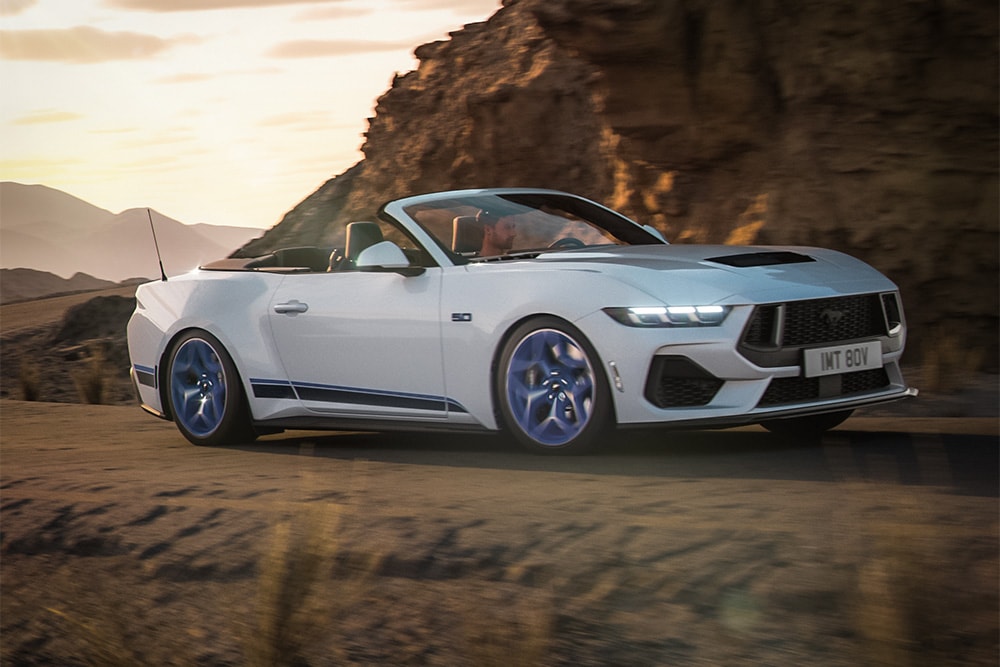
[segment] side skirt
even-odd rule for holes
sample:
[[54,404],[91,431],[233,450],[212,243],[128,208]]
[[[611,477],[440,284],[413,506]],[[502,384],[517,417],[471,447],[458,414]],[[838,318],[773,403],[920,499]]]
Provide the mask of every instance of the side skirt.
[[253,421],[253,427],[261,432],[287,430],[368,431],[378,432],[384,431],[433,432],[490,434],[497,432],[478,425],[396,420],[364,420],[309,416]]

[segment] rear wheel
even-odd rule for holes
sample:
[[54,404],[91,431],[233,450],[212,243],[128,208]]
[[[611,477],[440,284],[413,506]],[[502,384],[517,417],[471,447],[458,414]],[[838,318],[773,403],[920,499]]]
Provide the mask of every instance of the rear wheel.
[[205,331],[192,331],[185,334],[177,341],[169,357],[167,383],[169,406],[177,427],[190,442],[197,445],[226,445],[253,440],[254,436],[250,424],[242,387],[234,363],[219,341]]
[[495,378],[495,390],[502,422],[508,432],[525,448],[538,453],[583,453],[594,448],[611,424],[611,399],[596,352],[579,331],[567,323],[552,317],[543,317],[526,322],[514,330],[502,349]]
[[778,434],[805,437],[819,435],[839,425],[851,416],[853,410],[840,411],[800,417],[764,421],[760,424],[768,430]]

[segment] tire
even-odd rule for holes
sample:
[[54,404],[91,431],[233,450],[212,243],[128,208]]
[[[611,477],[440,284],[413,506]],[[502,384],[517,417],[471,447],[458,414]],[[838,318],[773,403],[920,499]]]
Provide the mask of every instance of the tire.
[[521,445],[532,452],[547,454],[577,454],[591,451],[610,428],[612,421],[611,395],[597,353],[581,333],[569,324],[553,317],[540,317],[521,324],[508,336],[499,356],[495,378],[495,395],[502,427]]
[[840,411],[800,417],[770,420],[761,422],[761,426],[774,433],[783,435],[803,437],[817,436],[838,426],[851,416],[853,410]]
[[167,368],[167,393],[171,415],[180,432],[193,444],[208,446],[230,445],[254,440],[254,436],[250,423],[242,386],[234,363],[222,345],[214,336],[203,331],[190,331],[181,336],[172,348]]

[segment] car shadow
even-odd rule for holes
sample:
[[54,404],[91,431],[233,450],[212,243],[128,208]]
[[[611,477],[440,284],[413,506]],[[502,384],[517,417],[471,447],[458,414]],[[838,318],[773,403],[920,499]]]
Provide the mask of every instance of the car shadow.
[[623,430],[613,433],[597,453],[578,456],[549,456],[527,453],[503,437],[493,435],[428,433],[292,432],[264,437],[254,443],[229,448],[245,452],[315,457],[348,461],[360,459],[394,464],[501,470],[654,477],[670,479],[752,479],[827,482],[854,481],[948,487],[953,493],[1000,497],[1000,439],[994,435],[979,435],[853,430],[845,427],[811,439],[781,436],[753,427],[715,431]]

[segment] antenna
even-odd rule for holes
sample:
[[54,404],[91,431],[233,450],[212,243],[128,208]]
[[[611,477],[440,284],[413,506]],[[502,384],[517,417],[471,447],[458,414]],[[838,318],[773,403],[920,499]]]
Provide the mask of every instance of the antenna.
[[153,238],[160,270],[161,274],[161,280],[165,282],[168,280],[164,270],[161,256],[150,211],[149,207],[147,207],[147,213]]

